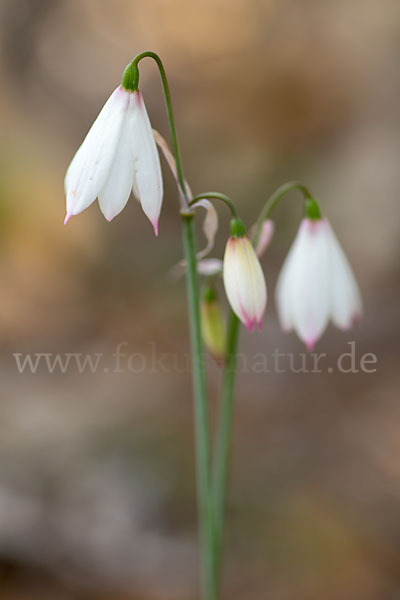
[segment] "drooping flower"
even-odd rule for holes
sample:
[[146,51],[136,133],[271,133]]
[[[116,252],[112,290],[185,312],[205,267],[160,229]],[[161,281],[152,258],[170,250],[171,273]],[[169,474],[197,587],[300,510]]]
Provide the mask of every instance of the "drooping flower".
[[294,329],[308,349],[312,349],[315,343],[322,334],[330,320],[339,328],[347,330],[362,313],[362,303],[359,289],[348,261],[328,221],[323,218],[303,218],[296,237],[285,261],[278,279],[276,291],[276,303],[280,322],[283,329],[289,331]]
[[123,210],[132,191],[139,200],[144,211],[151,222],[157,236],[158,230],[158,220],[162,204],[163,188],[160,163],[155,141],[141,92],[125,89],[121,85],[113,92],[96,119],[79,149],[76,153],[66,173],[65,184],[67,212],[65,223],[73,216],[83,211],[98,197],[100,208],[106,218],[110,221]]
[[252,331],[256,322],[261,330],[263,315],[266,307],[267,293],[265,281],[261,266],[251,243],[246,235],[244,225],[240,219],[232,219],[231,224],[231,236],[228,240],[225,251],[223,269],[223,277],[225,289],[231,307],[240,320]]

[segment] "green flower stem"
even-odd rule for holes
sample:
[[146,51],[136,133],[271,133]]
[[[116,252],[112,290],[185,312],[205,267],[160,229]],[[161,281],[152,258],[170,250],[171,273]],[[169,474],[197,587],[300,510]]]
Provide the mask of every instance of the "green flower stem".
[[269,198],[263,208],[257,220],[254,234],[252,240],[253,244],[256,248],[259,239],[264,221],[268,219],[272,211],[279,201],[290,191],[296,189],[302,192],[306,200],[311,200],[316,204],[307,187],[299,182],[295,181],[286,183],[279,187]]
[[240,321],[234,312],[230,309],[227,337],[225,366],[223,375],[222,392],[218,418],[214,452],[213,470],[212,474],[215,518],[214,541],[216,577],[218,588],[221,580],[223,557],[223,531],[225,503],[230,460],[230,456],[232,429],[234,388],[236,373],[237,349],[239,337]]
[[205,600],[217,600],[216,573],[214,559],[214,524],[211,488],[210,457],[210,442],[208,408],[206,400],[205,366],[201,330],[200,311],[199,300],[200,296],[197,269],[193,214],[182,214],[184,252],[187,263],[187,289],[191,338],[191,347],[195,412],[196,450],[196,464],[200,530],[202,553],[203,592]]
[[137,55],[124,71],[121,85],[127,89],[135,92],[138,88],[139,75],[138,64],[144,57],[149,57],[155,60],[159,70],[163,88],[172,142],[172,147],[176,164],[180,195],[184,254],[187,265],[187,291],[193,377],[194,403],[195,411],[196,465],[200,539],[202,579],[202,599],[207,600],[217,600],[217,590],[215,577],[214,546],[214,539],[213,530],[214,526],[211,487],[209,419],[207,400],[203,345],[201,334],[200,309],[200,297],[196,256],[196,248],[194,230],[194,214],[189,205],[186,191],[173,110],[171,96],[164,66],[159,56],[153,52],[144,52]]
[[197,202],[203,199],[215,199],[220,200],[226,204],[229,208],[233,217],[236,218],[237,214],[236,208],[234,204],[230,198],[224,194],[217,192],[207,192],[202,194],[199,194],[190,201],[189,206],[193,206]]

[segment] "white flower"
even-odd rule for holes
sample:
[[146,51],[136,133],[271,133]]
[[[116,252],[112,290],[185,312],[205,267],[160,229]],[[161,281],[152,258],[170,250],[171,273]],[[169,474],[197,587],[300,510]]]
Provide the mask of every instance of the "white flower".
[[327,220],[322,218],[314,220],[305,218],[301,223],[298,233],[285,261],[278,279],[276,291],[276,301],[280,322],[283,329],[288,331],[294,329],[302,341],[304,341],[308,349],[312,349],[316,341],[322,334],[330,319],[338,328],[349,329],[356,318],[361,317],[362,305],[360,293],[351,268],[343,251]]
[[252,331],[256,322],[261,330],[263,315],[266,307],[267,293],[264,276],[258,259],[251,243],[245,235],[230,237],[226,247],[223,266],[223,277],[225,289],[229,302],[233,310],[242,322]]
[[158,230],[158,220],[162,203],[163,187],[159,157],[143,98],[140,91],[129,91],[119,86],[111,95],[96,119],[82,144],[76,153],[67,171],[65,182],[67,212],[65,223],[73,216],[83,211],[98,197],[100,208],[107,220],[111,221],[125,206],[132,190],[139,200],[145,213],[153,225],[156,235]]

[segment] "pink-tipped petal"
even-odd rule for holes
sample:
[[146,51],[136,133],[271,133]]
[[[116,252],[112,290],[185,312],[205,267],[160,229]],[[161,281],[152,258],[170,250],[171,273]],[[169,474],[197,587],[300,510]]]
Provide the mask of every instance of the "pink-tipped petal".
[[261,318],[258,322],[257,320],[257,324],[259,331],[262,331],[262,327],[263,323],[262,324],[262,320]]
[[134,117],[131,128],[131,144],[134,160],[135,174],[133,184],[133,189],[135,194],[139,199],[144,212],[152,224],[157,236],[157,227],[155,223],[159,219],[163,196],[163,186],[160,162],[159,157],[150,122],[148,117],[143,98],[139,91],[131,93],[131,106],[134,111]]
[[314,348],[316,341],[316,339],[314,338],[305,341],[305,344],[307,351],[312,352]]
[[158,237],[158,232],[159,234],[158,227],[158,220],[154,220],[156,221],[152,221],[152,223],[156,237]]
[[111,95],[90,129],[85,139],[76,153],[67,171],[65,179],[65,186],[67,205],[67,212],[76,215],[80,213],[90,205],[102,191],[109,179],[110,170],[113,163],[118,146],[123,123],[128,107],[130,94],[119,86]]
[[73,215],[71,214],[73,213],[67,213],[65,218],[64,220],[64,224],[65,226]]
[[245,326],[249,329],[250,333],[252,333],[254,329],[254,320],[246,320]]
[[258,242],[256,248],[256,253],[259,258],[263,255],[270,243],[274,234],[275,226],[273,220],[267,219],[263,224]]
[[288,254],[278,279],[276,291],[276,300],[279,318],[282,328],[287,330],[294,329],[300,338],[311,351],[315,342],[322,334],[329,320],[330,304],[329,240],[326,235],[327,231],[326,221],[322,220],[314,222],[308,219],[303,219],[295,240]]
[[227,243],[224,258],[223,275],[225,290],[232,309],[242,322],[252,331],[256,322],[261,321],[265,309],[267,296],[265,281],[260,264],[251,243],[247,237],[231,237]]
[[327,222],[327,227],[330,244],[331,294],[331,317],[334,325],[343,330],[347,330],[351,328],[354,320],[354,315],[362,313],[362,301],[360,292],[351,267],[344,252],[333,231]]

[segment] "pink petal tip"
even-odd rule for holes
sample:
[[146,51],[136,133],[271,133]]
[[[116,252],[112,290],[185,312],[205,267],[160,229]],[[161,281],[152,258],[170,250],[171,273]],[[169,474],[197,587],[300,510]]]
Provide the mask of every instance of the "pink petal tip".
[[64,224],[65,226],[73,215],[71,214],[73,213],[67,213],[67,214],[64,220]]
[[259,331],[262,331],[262,327],[263,323],[262,324],[262,320],[261,318],[258,322],[257,320],[257,324]]
[[316,339],[310,339],[305,342],[305,344],[307,351],[312,352],[314,348],[316,341]]
[[249,330],[252,333],[254,329],[254,325],[255,321],[253,320],[246,320],[245,324],[246,326]]
[[153,221],[152,223],[156,237],[157,237],[159,232],[158,231],[158,219],[157,221]]

